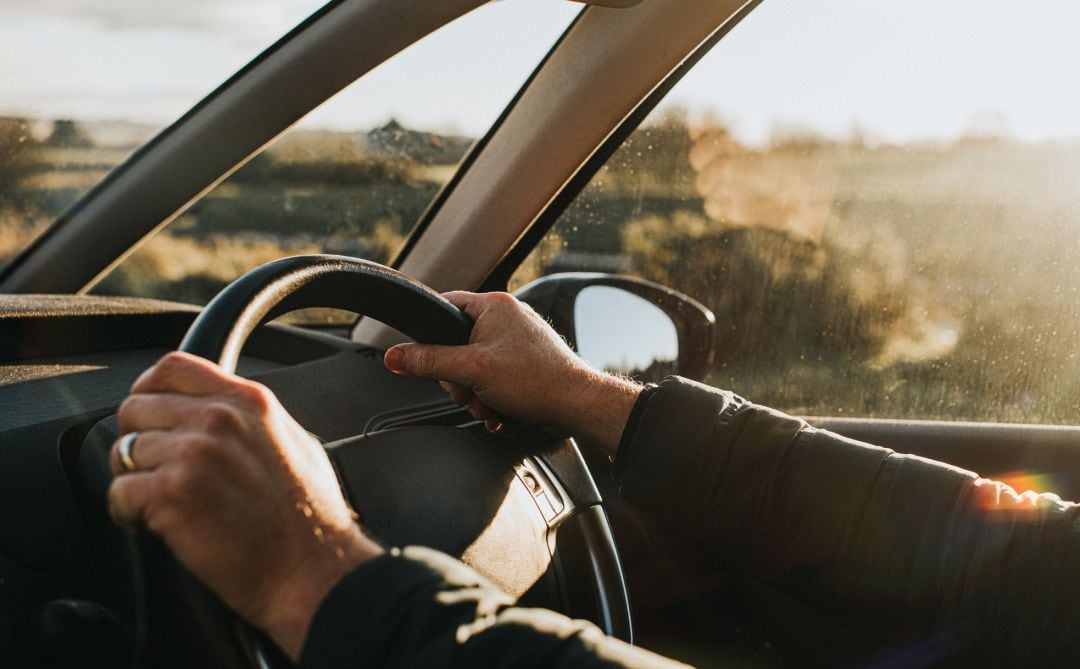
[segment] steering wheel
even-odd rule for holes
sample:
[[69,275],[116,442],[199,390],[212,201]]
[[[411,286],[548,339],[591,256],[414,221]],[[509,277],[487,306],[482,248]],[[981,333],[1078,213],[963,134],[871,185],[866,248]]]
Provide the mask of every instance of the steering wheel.
[[[348,501],[361,513],[365,526],[388,545],[426,544],[459,558],[516,596],[528,593],[529,604],[547,606],[594,620],[608,633],[631,641],[630,613],[625,584],[611,532],[592,477],[574,443],[526,431],[514,437],[491,435],[476,425],[426,425],[421,420],[325,445]],[[217,362],[224,370],[234,372],[245,341],[259,325],[290,311],[313,306],[343,309],[374,318],[421,342],[449,345],[467,344],[472,326],[470,319],[431,289],[397,271],[369,261],[330,255],[310,255],[281,259],[252,270],[223,289],[194,321],[178,349]],[[177,634],[167,651],[144,648],[141,657],[157,666],[205,665],[235,668],[276,665],[276,651],[243,623],[174,559],[162,543],[151,537],[139,537],[131,551],[135,575],[145,574],[148,600],[135,627],[170,626]],[[146,613],[159,610],[156,622],[146,622]],[[169,657],[180,649],[186,656],[179,660]],[[171,610],[162,619],[160,608]],[[136,635],[145,640],[146,628]]]

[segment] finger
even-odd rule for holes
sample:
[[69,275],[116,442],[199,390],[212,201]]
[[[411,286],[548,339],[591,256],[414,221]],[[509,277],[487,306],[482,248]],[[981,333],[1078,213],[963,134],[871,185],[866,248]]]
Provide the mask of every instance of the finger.
[[484,294],[475,293],[464,291],[451,291],[442,293],[442,297],[461,310],[475,320],[482,311],[482,303],[484,298]]
[[489,309],[503,306],[520,304],[516,297],[504,292],[474,293],[463,291],[452,291],[442,294],[443,297],[463,311],[476,321]]
[[174,432],[158,430],[138,431],[136,438],[130,448],[130,456],[135,465],[133,470],[126,469],[120,461],[118,447],[120,440],[116,442],[110,450],[109,459],[114,476],[126,475],[135,472],[145,472],[153,470],[165,462],[166,458],[171,454],[176,454],[178,443],[181,439],[190,438],[185,435],[178,435]]
[[155,472],[134,472],[114,479],[108,490],[108,507],[110,515],[120,524],[126,527],[139,526],[145,517],[146,511],[157,488]]
[[474,355],[467,346],[450,346],[415,344],[400,344],[389,349],[384,356],[384,363],[389,370],[397,374],[429,379],[447,381],[464,386],[471,386],[476,372]]
[[206,395],[232,392],[245,383],[237,376],[225,372],[215,364],[203,358],[182,352],[171,352],[163,357],[154,365],[142,373],[131,388],[131,393],[150,393],[171,392],[195,395]]
[[118,421],[122,435],[134,431],[163,430],[173,429],[184,423],[188,423],[209,426],[216,421],[221,423],[220,417],[211,415],[217,413],[225,413],[229,411],[224,402],[207,400],[207,398],[173,393],[140,393],[131,395],[122,403],[118,413]]
[[468,411],[475,419],[483,421],[499,421],[499,417],[497,413],[481,401],[477,399],[468,403],[465,407]]
[[453,402],[463,407],[476,399],[475,394],[467,388],[458,384],[450,382],[440,382],[440,384],[449,394]]
[[440,386],[450,394],[451,398],[455,403],[464,408],[477,420],[482,420],[485,424],[485,428],[490,432],[494,433],[502,429],[503,424],[500,416],[480,400],[476,396],[472,391],[455,383],[440,381]]

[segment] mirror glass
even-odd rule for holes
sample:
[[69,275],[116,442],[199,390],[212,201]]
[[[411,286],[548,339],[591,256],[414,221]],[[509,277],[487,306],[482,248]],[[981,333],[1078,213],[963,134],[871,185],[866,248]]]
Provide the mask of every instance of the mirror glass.
[[576,333],[579,354],[591,365],[598,369],[624,374],[643,381],[656,381],[676,372],[678,353],[678,339],[675,324],[665,312],[645,299],[621,289],[608,286],[588,286],[579,293],[574,304]]

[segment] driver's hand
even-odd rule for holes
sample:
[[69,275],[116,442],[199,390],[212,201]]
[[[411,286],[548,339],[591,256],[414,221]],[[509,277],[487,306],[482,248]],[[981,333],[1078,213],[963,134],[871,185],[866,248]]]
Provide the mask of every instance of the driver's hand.
[[385,353],[384,363],[393,372],[441,381],[455,402],[464,407],[477,419],[485,421],[489,429],[497,429],[503,416],[544,426],[553,432],[589,438],[613,454],[640,388],[637,384],[593,369],[573,352],[562,338],[531,308],[507,293],[485,293],[449,292],[443,296],[475,320],[469,345],[459,347],[413,344],[396,345]]
[[316,608],[334,584],[352,568],[382,552],[382,548],[362,533],[341,493],[336,477],[321,445],[297,424],[266,387],[227,373],[205,359],[171,352],[139,377],[118,413],[121,434],[138,432],[131,451],[135,470],[122,467],[115,444],[110,457],[116,477],[109,490],[110,513],[121,522],[138,524],[161,536],[178,559],[246,620],[265,631],[296,660]]

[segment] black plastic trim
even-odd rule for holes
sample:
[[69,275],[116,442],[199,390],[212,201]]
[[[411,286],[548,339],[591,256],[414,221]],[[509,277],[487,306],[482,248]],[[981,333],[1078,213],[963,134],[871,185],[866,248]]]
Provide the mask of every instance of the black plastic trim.
[[580,510],[565,523],[564,527],[579,534],[588,562],[596,608],[597,622],[606,634],[633,644],[634,636],[631,603],[619,555],[608,517],[602,505],[594,505]]

